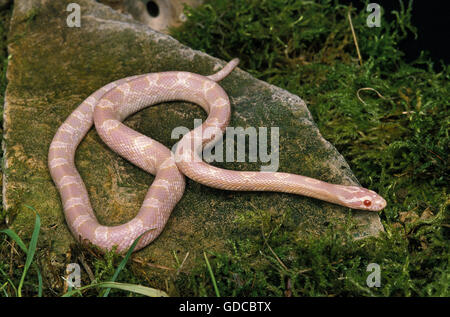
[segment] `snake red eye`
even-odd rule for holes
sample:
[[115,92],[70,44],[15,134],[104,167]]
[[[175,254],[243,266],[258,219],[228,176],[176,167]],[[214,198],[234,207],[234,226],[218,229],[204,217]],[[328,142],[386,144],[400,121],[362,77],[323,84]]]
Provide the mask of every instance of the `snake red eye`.
[[371,205],[371,201],[369,200],[364,200],[363,204],[368,207]]

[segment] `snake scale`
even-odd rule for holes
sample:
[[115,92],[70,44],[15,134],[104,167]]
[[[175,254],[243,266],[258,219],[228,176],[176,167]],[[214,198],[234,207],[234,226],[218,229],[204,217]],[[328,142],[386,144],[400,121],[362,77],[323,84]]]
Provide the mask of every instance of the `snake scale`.
[[[210,165],[201,160],[201,153],[205,144],[213,141],[224,132],[229,122],[231,112],[229,99],[226,93],[217,82],[226,77],[238,64],[238,59],[234,59],[213,75],[207,76],[181,71],[172,71],[133,76],[110,83],[96,91],[78,106],[58,129],[50,145],[48,159],[50,172],[60,194],[66,221],[73,235],[81,242],[88,241],[104,250],[111,250],[115,245],[117,252],[124,253],[138,237],[142,236],[135,248],[135,252],[151,243],[162,231],[173,209],[181,198],[185,187],[184,175],[204,185],[224,190],[243,191],[272,191],[290,193],[307,196],[356,209],[378,211],[385,207],[386,201],[373,191],[361,187],[338,185],[299,175],[277,172],[257,172],[225,170]],[[75,166],[75,152],[79,144],[94,123],[101,138],[111,149],[137,166],[155,176],[137,215],[127,223],[115,226],[104,226],[99,223],[93,211],[85,185]],[[127,127],[121,122],[132,114],[146,107],[160,103],[178,100],[186,101],[200,105],[209,115],[202,125],[184,135],[173,152],[162,144]],[[218,132],[216,136],[206,132],[210,129]]]

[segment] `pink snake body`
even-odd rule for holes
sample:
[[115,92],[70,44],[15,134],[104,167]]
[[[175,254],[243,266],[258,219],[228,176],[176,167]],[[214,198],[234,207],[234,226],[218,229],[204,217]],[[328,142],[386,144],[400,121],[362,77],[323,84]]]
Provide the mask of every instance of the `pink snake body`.
[[[50,172],[60,194],[67,224],[78,241],[88,241],[104,250],[111,250],[115,245],[119,253],[125,252],[139,236],[143,235],[135,248],[135,252],[151,243],[162,231],[173,209],[181,198],[185,187],[184,175],[202,184],[219,189],[239,191],[274,191],[304,195],[355,209],[378,211],[386,207],[386,201],[373,191],[361,187],[338,185],[299,175],[276,172],[254,172],[225,170],[210,165],[202,161],[200,156],[203,146],[221,136],[229,122],[231,112],[229,98],[223,89],[216,83],[228,75],[239,63],[235,58],[217,73],[206,77],[193,73],[177,71],[147,74],[125,78],[106,85],[95,92],[80,105],[76,109],[59,128],[50,145],[48,160]],[[91,206],[86,188],[76,168],[74,160],[76,148],[94,123],[98,133],[102,139],[111,149],[137,166],[156,176],[136,217],[124,224],[116,226],[104,226],[98,222]],[[180,140],[174,154],[162,144],[127,127],[121,122],[130,115],[146,107],[163,102],[178,100],[188,101],[199,105],[209,114],[202,126],[191,131]],[[214,137],[207,133],[212,129],[219,133]],[[200,137],[200,142],[191,142]]]

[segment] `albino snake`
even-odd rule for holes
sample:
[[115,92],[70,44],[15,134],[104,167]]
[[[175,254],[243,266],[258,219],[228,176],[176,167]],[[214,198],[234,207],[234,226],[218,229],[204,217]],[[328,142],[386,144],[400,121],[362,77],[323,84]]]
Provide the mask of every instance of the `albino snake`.
[[[223,89],[216,83],[228,75],[239,63],[235,58],[216,74],[207,77],[188,72],[176,71],[153,73],[125,78],[106,85],[89,96],[66,120],[58,130],[52,141],[49,151],[48,162],[51,175],[60,193],[66,220],[72,233],[78,241],[89,241],[102,249],[111,250],[113,246],[117,246],[117,252],[122,253],[128,249],[137,237],[142,236],[134,251],[147,245],[161,233],[173,209],[182,196],[185,188],[184,175],[204,185],[220,189],[242,191],[275,191],[303,195],[356,209],[378,211],[385,207],[386,201],[373,191],[364,188],[331,184],[316,179],[293,174],[274,172],[251,172],[226,170],[211,166],[199,158],[204,145],[212,140],[217,140],[206,133],[207,128],[214,128],[222,134],[229,122],[231,112],[229,98]],[[137,166],[154,175],[155,179],[150,188],[136,217],[124,224],[110,227],[99,224],[92,209],[86,188],[75,166],[74,158],[77,147],[94,123],[101,138],[111,149]],[[129,128],[121,122],[130,115],[148,106],[174,100],[182,100],[200,105],[208,114],[206,121],[200,126],[189,132],[180,140],[174,153],[160,143]],[[192,143],[196,136],[202,141]]]

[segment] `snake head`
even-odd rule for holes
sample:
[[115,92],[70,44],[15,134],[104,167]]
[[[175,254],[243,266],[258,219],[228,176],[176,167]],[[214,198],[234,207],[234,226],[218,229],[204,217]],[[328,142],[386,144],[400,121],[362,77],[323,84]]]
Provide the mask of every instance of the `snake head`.
[[343,204],[348,207],[354,209],[374,211],[379,211],[385,208],[386,204],[386,200],[375,192],[371,190],[365,188],[354,186],[342,186],[342,191],[339,196]]

